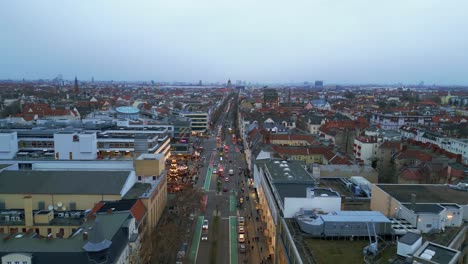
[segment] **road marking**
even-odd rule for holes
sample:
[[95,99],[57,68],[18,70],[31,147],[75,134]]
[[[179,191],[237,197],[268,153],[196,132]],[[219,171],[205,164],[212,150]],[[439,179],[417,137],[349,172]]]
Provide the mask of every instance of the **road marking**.
[[210,166],[209,165],[205,179],[204,187],[205,191],[208,191],[210,186],[211,179],[213,168]]
[[236,217],[232,216],[230,217],[229,218],[229,224],[230,230],[229,235],[230,239],[230,264],[237,264],[238,262],[237,240],[237,225]]
[[195,232],[193,237],[191,246],[190,251],[189,257],[191,261],[191,263],[196,263],[196,261],[198,253],[199,245],[201,237],[202,225],[204,220],[204,216],[199,216],[197,222]]

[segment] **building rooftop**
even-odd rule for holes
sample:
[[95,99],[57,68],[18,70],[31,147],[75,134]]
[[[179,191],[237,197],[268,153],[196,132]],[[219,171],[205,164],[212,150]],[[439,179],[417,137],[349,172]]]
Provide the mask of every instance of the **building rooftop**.
[[311,175],[307,172],[303,166],[306,164],[298,161],[294,161],[288,160],[290,161],[280,160],[265,160],[265,165],[269,172],[274,183],[279,182],[307,182],[313,184],[315,182]]
[[[316,196],[321,197],[340,197],[340,195],[336,192],[331,189],[327,188],[315,188],[315,185],[311,184],[297,183],[273,183],[280,196],[282,200],[287,197],[296,198],[303,198]],[[313,190],[313,195],[312,193]]]
[[412,245],[421,238],[421,235],[412,232],[408,232],[397,241],[408,245]]
[[0,193],[5,194],[94,194],[120,194],[124,185],[130,175],[130,171],[2,171],[0,174]]
[[403,205],[414,212],[418,214],[423,213],[433,213],[438,214],[445,209],[441,206],[437,204],[423,204],[417,203],[413,205],[410,203],[402,203],[402,205]]
[[332,222],[364,222],[387,223],[391,223],[391,221],[380,212],[376,211],[335,211],[337,212],[332,212],[326,215],[319,216],[325,221]]
[[106,239],[112,240],[114,236],[127,219],[130,217],[130,213],[126,212],[119,213],[98,215],[97,215],[96,220],[87,220],[71,237],[64,239],[50,239],[45,238],[39,239],[39,237],[33,235],[17,234],[9,239],[5,239],[9,234],[0,234],[0,255],[4,255],[4,253],[23,252],[30,253],[34,253],[38,252],[43,253],[55,253],[86,252],[81,248],[87,241],[83,239],[82,233],[86,231],[90,236],[90,241],[92,238],[92,229],[95,225],[95,221],[99,221],[102,236]]
[[418,184],[377,184],[376,186],[380,188],[400,202],[405,203],[411,202],[411,194],[416,194],[416,203],[455,203],[459,205],[468,205],[468,192],[460,190],[455,190],[450,188],[446,185]]
[[428,261],[431,263],[435,263],[446,264],[456,263],[460,255],[460,251],[459,251],[446,247],[428,241],[423,244],[423,246],[417,250],[414,254],[415,257]]
[[152,185],[149,183],[135,183],[124,196],[123,199],[136,199],[140,197],[149,190],[151,189]]

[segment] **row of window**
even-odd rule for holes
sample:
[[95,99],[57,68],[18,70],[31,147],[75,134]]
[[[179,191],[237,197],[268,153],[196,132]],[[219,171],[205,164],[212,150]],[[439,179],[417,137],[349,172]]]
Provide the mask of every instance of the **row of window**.
[[[99,148],[132,148],[134,147],[134,143],[132,142],[127,142],[123,143],[98,143],[97,146]],[[150,146],[152,144],[149,144],[149,148]]]
[[52,141],[19,141],[18,143],[18,147],[21,148],[54,148],[54,142]]

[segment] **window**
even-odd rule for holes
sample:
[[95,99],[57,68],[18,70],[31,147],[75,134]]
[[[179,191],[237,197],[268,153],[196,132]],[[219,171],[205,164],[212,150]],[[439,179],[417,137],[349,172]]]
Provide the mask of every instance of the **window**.
[[52,229],[50,228],[48,228],[47,231],[48,234],[51,234],[52,233]]
[[432,226],[432,224],[428,224],[427,223],[426,228],[431,228]]
[[27,261],[23,261],[22,264],[28,264],[28,262]]

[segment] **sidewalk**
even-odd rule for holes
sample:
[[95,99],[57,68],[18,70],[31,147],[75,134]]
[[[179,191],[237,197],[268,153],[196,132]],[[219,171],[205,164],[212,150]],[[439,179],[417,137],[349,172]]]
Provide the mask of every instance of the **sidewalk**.
[[[248,229],[249,234],[247,237],[250,243],[246,243],[248,250],[246,256],[242,260],[245,262],[240,263],[273,263],[270,261],[268,261],[268,246],[266,242],[266,239],[263,233],[260,229],[263,230],[267,227],[261,220],[261,216],[257,213],[256,208],[256,201],[251,197],[245,204],[245,209],[241,211],[243,211],[244,216],[250,225],[251,225]],[[252,190],[248,187],[247,183],[247,179],[240,175],[244,184],[245,189],[244,196],[251,196]],[[258,221],[255,220],[258,216]],[[259,239],[255,239],[256,236]]]

